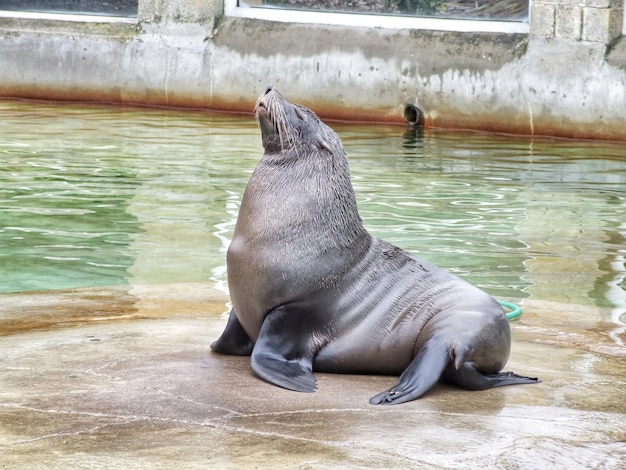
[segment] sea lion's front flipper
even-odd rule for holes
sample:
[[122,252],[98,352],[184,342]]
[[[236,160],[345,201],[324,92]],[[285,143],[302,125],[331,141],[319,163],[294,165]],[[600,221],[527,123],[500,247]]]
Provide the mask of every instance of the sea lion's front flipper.
[[211,344],[211,348],[215,351],[222,354],[246,356],[251,354],[254,346],[254,344],[242,327],[233,309],[230,314],[227,324],[221,336]]
[[416,356],[403,372],[397,384],[388,390],[378,394],[371,398],[369,402],[373,405],[383,404],[384,405],[404,403],[419,398],[425,393],[437,382],[448,365],[451,361],[448,346],[441,341],[432,338],[421,347]]
[[316,388],[316,380],[312,373],[312,352],[308,351],[310,331],[306,325],[306,316],[301,312],[287,306],[281,306],[271,311],[265,318],[251,356],[251,368],[257,376],[275,385],[291,390],[302,392],[313,392]]

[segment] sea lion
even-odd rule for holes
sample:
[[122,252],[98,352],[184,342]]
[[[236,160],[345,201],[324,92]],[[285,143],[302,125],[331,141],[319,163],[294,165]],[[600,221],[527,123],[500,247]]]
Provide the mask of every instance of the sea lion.
[[512,384],[536,383],[538,379],[500,372],[510,353],[510,329],[504,311],[497,301],[473,285],[366,232],[359,215],[345,151],[339,137],[309,109],[287,102],[275,88],[268,87],[254,106],[265,151],[245,189],[233,237],[227,253],[228,284],[233,307],[223,334],[210,347],[219,354],[251,355],[251,368],[257,376],[275,385],[300,392],[313,392],[317,386],[313,371],[344,373],[401,374],[398,384],[370,399],[370,404],[396,404],[419,398],[441,379],[473,391]]

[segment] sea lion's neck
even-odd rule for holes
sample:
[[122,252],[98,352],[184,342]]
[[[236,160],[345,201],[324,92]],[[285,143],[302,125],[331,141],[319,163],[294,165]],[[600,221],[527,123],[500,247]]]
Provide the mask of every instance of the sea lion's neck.
[[273,230],[283,230],[288,227],[294,230],[299,227],[308,236],[343,246],[351,246],[357,239],[369,236],[362,224],[350,178],[349,166],[342,148],[322,154],[318,151],[301,148],[282,152],[266,153],[259,163],[248,183],[240,211],[239,217],[246,221],[247,230],[258,228],[262,232],[267,233]]

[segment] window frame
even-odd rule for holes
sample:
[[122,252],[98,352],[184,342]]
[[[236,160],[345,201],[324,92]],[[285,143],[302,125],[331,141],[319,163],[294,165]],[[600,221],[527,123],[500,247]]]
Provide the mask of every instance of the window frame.
[[238,6],[238,0],[224,0],[224,14],[229,17],[244,18],[291,23],[298,23],[361,27],[392,29],[419,30],[429,30],[465,32],[514,33],[530,33],[530,21],[523,22],[494,20],[454,19],[384,15],[349,13],[342,13],[319,11],[303,11],[274,8],[257,8],[250,6]]
[[5,10],[0,7],[0,18],[34,20],[55,21],[63,21],[85,23],[114,23],[137,24],[139,21],[139,11],[142,0],[137,0],[137,13],[133,16],[122,16],[111,14],[94,12],[68,11],[48,11],[26,10],[20,10],[16,9],[10,10]]
[[37,20],[43,20],[62,21],[86,23],[113,23],[138,24],[138,17],[127,17],[100,15],[77,14],[59,13],[33,12],[6,10],[0,10],[0,18]]

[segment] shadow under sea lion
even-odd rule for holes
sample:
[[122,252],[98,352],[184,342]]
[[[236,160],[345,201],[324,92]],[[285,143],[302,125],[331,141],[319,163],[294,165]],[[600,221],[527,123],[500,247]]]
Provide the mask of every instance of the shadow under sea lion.
[[276,89],[269,86],[256,103],[255,111],[260,127],[265,151],[245,189],[232,241],[227,254],[228,281],[233,308],[223,334],[210,347],[219,354],[251,355],[251,368],[257,376],[275,385],[300,392],[313,392],[317,386],[313,371],[341,373],[401,374],[397,385],[369,399],[371,404],[397,404],[419,398],[441,379],[472,391],[513,384],[535,383],[539,380],[501,371],[510,353],[510,327],[502,308],[495,299],[460,278],[367,233],[358,212],[345,151],[339,137],[309,109],[287,102]]

